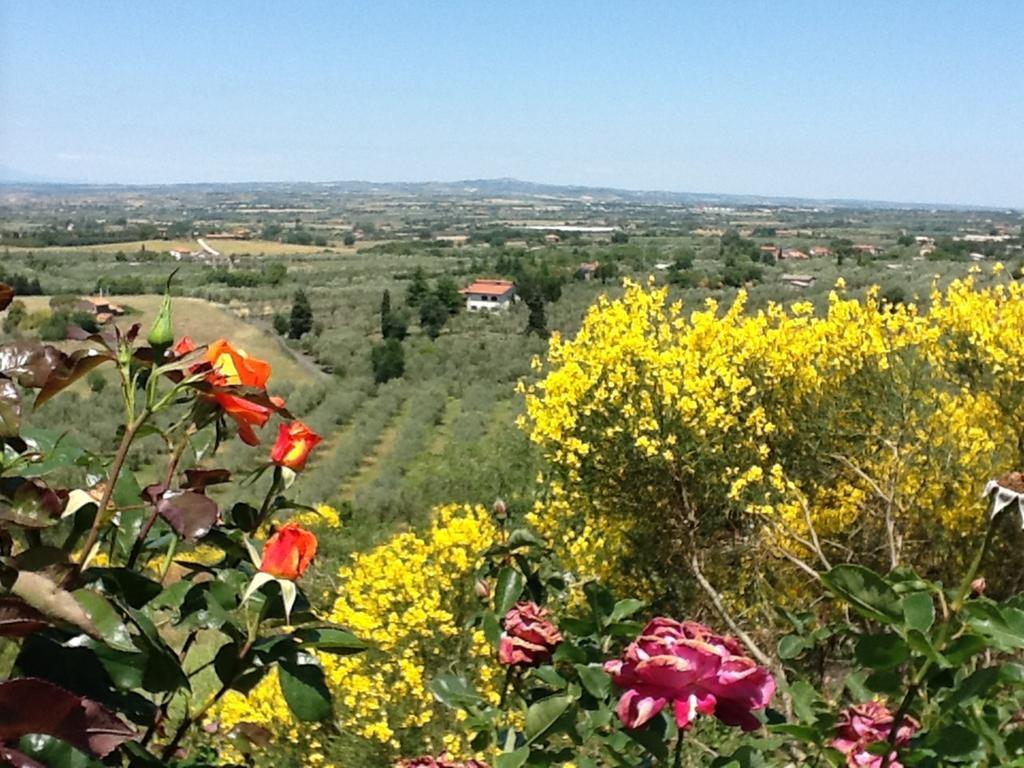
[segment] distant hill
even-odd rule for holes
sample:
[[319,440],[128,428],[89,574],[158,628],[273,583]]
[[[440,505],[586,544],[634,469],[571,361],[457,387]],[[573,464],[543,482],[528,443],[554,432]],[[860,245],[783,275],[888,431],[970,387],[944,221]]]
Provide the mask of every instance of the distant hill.
[[0,192],[28,192],[41,195],[166,192],[216,193],[261,192],[286,193],[290,191],[362,195],[429,197],[472,199],[506,197],[628,203],[645,205],[802,207],[823,208],[958,210],[1008,210],[1002,207],[851,199],[813,198],[720,193],[630,190],[607,187],[543,184],[509,178],[411,182],[377,182],[354,180],[323,182],[256,182],[137,185],[109,184],[69,184],[36,179],[0,166]]

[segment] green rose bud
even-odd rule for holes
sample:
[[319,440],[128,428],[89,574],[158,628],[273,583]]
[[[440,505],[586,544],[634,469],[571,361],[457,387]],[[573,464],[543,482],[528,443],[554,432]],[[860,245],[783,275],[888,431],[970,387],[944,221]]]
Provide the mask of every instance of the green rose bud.
[[148,342],[161,357],[163,352],[173,344],[174,340],[171,307],[171,298],[170,285],[175,273],[172,273],[168,279],[164,297],[158,314],[151,328],[147,338]]

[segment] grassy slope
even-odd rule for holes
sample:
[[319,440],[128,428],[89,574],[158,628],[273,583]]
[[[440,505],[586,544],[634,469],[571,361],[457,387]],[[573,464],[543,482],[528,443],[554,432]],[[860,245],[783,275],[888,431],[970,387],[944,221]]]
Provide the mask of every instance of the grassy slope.
[[[309,366],[304,364],[273,334],[241,319],[223,307],[201,299],[175,297],[171,306],[176,336],[190,335],[198,344],[208,343],[218,338],[227,338],[236,346],[254,357],[268,361],[273,367],[273,381],[287,380],[296,385],[312,383],[322,376]],[[144,332],[149,328],[163,299],[157,295],[112,297],[112,301],[139,312],[118,319],[117,324],[124,329],[136,322],[141,323]],[[30,311],[49,309],[49,297],[30,296],[21,298]]]

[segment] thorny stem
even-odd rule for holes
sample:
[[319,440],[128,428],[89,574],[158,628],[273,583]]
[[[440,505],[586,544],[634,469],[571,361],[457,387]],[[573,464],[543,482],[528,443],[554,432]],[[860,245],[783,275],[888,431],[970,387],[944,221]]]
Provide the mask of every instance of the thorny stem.
[[673,763],[673,768],[681,768],[682,762],[682,758],[683,736],[684,732],[681,727],[678,731],[674,752]]

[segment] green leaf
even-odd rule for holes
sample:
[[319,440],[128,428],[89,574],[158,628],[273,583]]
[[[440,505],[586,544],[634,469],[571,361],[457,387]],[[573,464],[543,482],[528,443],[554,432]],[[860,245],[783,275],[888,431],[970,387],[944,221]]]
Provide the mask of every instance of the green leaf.
[[552,657],[554,662],[568,662],[576,664],[584,664],[588,661],[587,653],[584,649],[575,644],[570,641],[563,641],[556,649]]
[[618,601],[615,603],[608,620],[615,622],[628,618],[643,608],[647,605],[644,601],[631,598]]
[[71,593],[89,616],[105,643],[114,649],[130,653],[137,651],[127,627],[109,602],[97,592],[88,588],[83,588]]
[[948,660],[939,653],[932,643],[928,636],[916,629],[910,629],[906,636],[907,642],[912,651],[925,656],[939,667],[945,669],[951,666]]
[[909,648],[903,639],[896,635],[887,633],[875,635],[865,635],[860,638],[855,649],[855,656],[858,662],[871,669],[876,670],[890,669],[906,662],[910,654]]
[[526,585],[526,579],[519,571],[510,567],[504,567],[499,573],[496,584],[494,595],[494,610],[499,617],[503,617],[519,600]]
[[505,752],[497,756],[494,764],[495,768],[521,768],[526,762],[530,755],[530,748],[527,744],[510,752]]
[[551,730],[559,719],[569,708],[574,700],[568,695],[553,695],[540,700],[531,705],[527,711],[525,725],[525,733],[528,745],[533,743]]
[[937,738],[931,746],[940,756],[949,758],[966,756],[978,749],[980,745],[980,740],[977,734],[963,725],[956,723],[946,723],[941,729],[937,729]]
[[499,647],[502,633],[501,626],[498,617],[493,612],[487,611],[483,614],[481,623],[485,638],[492,647],[496,649]]
[[867,618],[886,624],[893,624],[901,622],[903,618],[903,610],[898,596],[889,584],[876,573],[862,566],[850,564],[838,565],[821,577],[829,591],[847,602],[857,611]]
[[965,634],[956,638],[947,645],[943,654],[951,666],[955,667],[961,665],[971,657],[984,650],[987,646],[986,640],[982,637],[972,634]]
[[970,701],[976,697],[983,696],[994,686],[1000,682],[1001,672],[1001,666],[979,668],[963,680],[957,687],[948,701],[947,707],[952,708]]
[[39,454],[41,458],[24,468],[21,474],[26,477],[36,477],[48,474],[57,469],[74,465],[85,452],[66,432],[60,432],[56,430],[48,430],[26,427],[20,435],[27,443],[30,450]]
[[978,600],[968,602],[964,609],[968,615],[967,624],[979,634],[986,636],[995,644],[1004,649],[1008,650],[1024,648],[1024,611],[1010,607],[1000,607],[990,602]]
[[279,662],[279,677],[282,693],[290,709],[298,720],[306,722],[316,722],[325,720],[332,715],[331,695],[326,685],[323,669],[309,655],[300,653],[295,660]]
[[101,568],[93,567],[83,572],[83,577],[86,582],[99,581],[106,592],[121,598],[130,606],[137,609],[142,607],[161,594],[162,590],[160,584],[134,571],[124,568]]
[[478,706],[483,701],[471,687],[463,680],[455,675],[443,674],[435,677],[429,685],[431,691],[438,700],[451,708],[460,709]]
[[583,686],[595,699],[602,700],[608,697],[611,691],[612,679],[600,666],[588,666],[576,663],[575,668],[579,676]]
[[615,602],[612,594],[608,589],[598,582],[592,581],[584,585],[584,591],[593,614],[601,625],[609,623],[615,607]]
[[777,650],[780,659],[784,660],[788,660],[796,658],[802,654],[808,647],[808,643],[806,639],[799,636],[790,634],[784,636],[779,640]]
[[299,639],[302,646],[338,655],[350,655],[364,651],[369,646],[349,631],[341,628],[304,628],[295,632],[295,636]]
[[928,592],[913,592],[902,596],[902,607],[905,626],[910,629],[914,629],[923,632],[927,632],[933,624],[935,619],[935,611],[933,599]]

